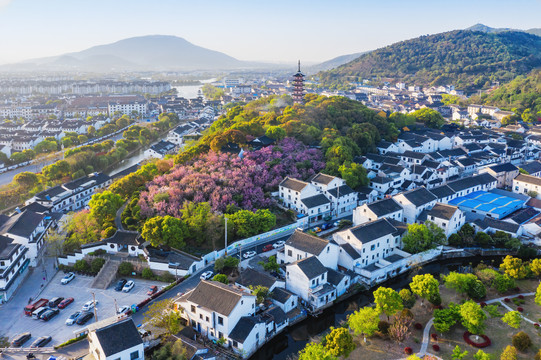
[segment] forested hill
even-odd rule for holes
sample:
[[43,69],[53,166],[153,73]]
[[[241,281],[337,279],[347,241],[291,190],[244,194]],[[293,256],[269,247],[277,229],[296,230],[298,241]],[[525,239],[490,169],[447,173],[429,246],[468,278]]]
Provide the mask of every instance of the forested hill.
[[375,78],[384,81],[401,81],[423,85],[453,84],[460,89],[474,89],[484,87],[487,82],[495,80],[503,82],[509,82],[518,75],[525,74],[536,68],[541,66],[541,37],[521,32],[488,33],[475,31],[458,30],[449,32],[425,36],[400,42],[365,54],[354,60],[335,69],[319,73],[320,80],[326,85],[348,81],[358,81]]

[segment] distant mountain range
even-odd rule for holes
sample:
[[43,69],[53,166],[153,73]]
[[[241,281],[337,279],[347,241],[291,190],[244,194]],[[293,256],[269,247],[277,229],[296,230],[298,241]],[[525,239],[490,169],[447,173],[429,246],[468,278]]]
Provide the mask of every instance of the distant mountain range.
[[361,56],[365,52],[357,53],[339,56],[321,63],[313,65],[306,67],[303,71],[308,74],[311,74],[332,69],[349,62]]
[[211,50],[195,45],[180,37],[161,35],[150,35],[121,40],[110,44],[95,46],[85,50],[52,57],[34,59],[12,64],[0,66],[0,70],[26,70],[37,71],[41,70],[84,71],[96,71],[100,72],[137,70],[150,71],[177,70],[181,71],[190,70],[225,70],[260,67],[264,64],[241,61],[221,52]]
[[348,81],[360,81],[364,79],[375,79],[379,81],[400,81],[422,85],[432,85],[453,84],[460,89],[475,89],[483,87],[495,80],[504,82],[509,81],[518,75],[527,73],[535,68],[541,67],[541,37],[524,32],[508,31],[497,32],[457,30],[444,33],[423,36],[400,42],[366,53],[355,59],[334,69],[317,73],[318,77],[324,85],[341,84]]
[[506,31],[513,31],[524,32],[539,36],[541,36],[541,28],[533,28],[525,30],[506,28],[494,28],[487,26],[483,24],[476,24],[464,30],[476,31],[479,31],[489,33],[498,33]]

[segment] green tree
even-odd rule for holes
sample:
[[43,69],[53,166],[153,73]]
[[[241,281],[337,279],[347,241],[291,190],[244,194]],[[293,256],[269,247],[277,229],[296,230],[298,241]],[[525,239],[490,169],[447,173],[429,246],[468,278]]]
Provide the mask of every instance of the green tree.
[[349,327],[353,330],[356,335],[372,336],[378,329],[379,319],[380,312],[377,309],[369,307],[364,307],[348,316],[348,323]]
[[512,278],[517,279],[521,279],[527,276],[527,270],[521,259],[517,258],[507,255],[503,260],[502,264],[500,266],[500,270]]
[[477,280],[477,276],[473,274],[464,274],[455,272],[451,272],[446,276],[442,276],[446,287],[453,289],[460,293],[464,294],[468,292],[469,288],[471,287],[471,283]]
[[164,245],[179,249],[182,249],[185,245],[185,240],[188,231],[185,223],[180,219],[167,215],[165,217],[157,216],[149,219],[144,223],[141,234],[144,239],[150,242],[152,246],[158,247],[156,246]]
[[172,299],[167,299],[159,301],[153,302],[148,308],[144,315],[144,322],[156,327],[160,328],[166,331],[167,334],[174,334],[178,333],[179,329],[180,314],[172,308],[174,304]]
[[220,282],[225,284],[229,284],[229,280],[227,276],[228,275],[222,274],[216,274],[213,278],[212,280],[215,281]]
[[423,108],[412,113],[412,115],[419,121],[424,123],[426,127],[435,128],[440,128],[445,122],[442,115],[438,111],[428,108]]
[[461,360],[465,358],[468,354],[468,351],[466,351],[462,352],[460,347],[457,345],[454,349],[452,353],[452,360]]
[[331,327],[331,332],[325,336],[325,347],[329,354],[337,357],[340,356],[348,357],[351,352],[355,349],[355,345],[353,342],[353,338],[348,329],[343,327],[335,328]]
[[299,352],[298,360],[337,360],[337,358],[331,354],[329,352],[322,344],[318,343],[311,342],[306,345],[304,349]]
[[126,261],[119,264],[118,271],[119,275],[123,276],[127,276],[132,274],[133,270],[134,270],[133,265],[131,262],[126,262]]
[[35,173],[29,172],[22,172],[20,173],[15,175],[13,179],[18,185],[24,189],[28,190],[33,188],[39,183],[39,179],[37,175]]
[[265,262],[261,261],[257,263],[262,266],[266,272],[267,271],[272,272],[272,271],[276,272],[279,271],[280,267],[280,266],[277,262],[276,257],[277,256],[273,255],[268,258],[267,262]]
[[434,326],[437,331],[441,333],[444,333],[450,330],[450,328],[456,324],[460,319],[459,306],[453,303],[450,303],[448,308],[444,309],[438,309],[434,310]]
[[115,194],[108,190],[102,191],[104,192],[94,194],[91,199],[89,203],[90,211],[90,215],[95,218],[100,227],[106,222],[113,222],[116,215],[117,210],[121,207],[124,201],[122,199],[118,194]]
[[415,305],[416,299],[415,297],[409,289],[401,289],[399,293],[400,296],[402,300],[402,302],[405,308],[410,309]]
[[345,180],[347,185],[354,189],[355,189],[361,186],[366,186],[369,182],[366,169],[361,165],[354,162],[346,162],[340,166],[338,170],[340,174],[341,178]]
[[540,306],[541,306],[541,283],[540,283],[536,290],[535,297],[535,303]]
[[101,258],[96,258],[92,260],[90,267],[91,272],[95,274],[97,274],[105,263],[105,259]]
[[380,287],[373,292],[374,300],[376,305],[376,309],[380,312],[384,313],[387,317],[387,319],[403,309],[402,299],[398,293],[393,289],[384,287]]
[[477,360],[490,360],[493,358],[488,354],[486,353],[482,350],[477,350],[479,351],[475,354],[474,355],[474,359]]
[[150,279],[148,280],[154,279],[154,275],[153,271],[149,268],[145,268],[142,270],[142,274],[141,274],[144,279]]
[[460,306],[459,312],[462,320],[462,324],[467,330],[473,334],[482,334],[484,330],[485,326],[485,321],[487,317],[485,313],[482,309],[480,305],[473,301],[469,300],[464,303]]
[[257,287],[250,286],[250,289],[252,292],[256,297],[256,302],[259,304],[263,303],[263,302],[271,296],[271,293],[267,287],[260,285],[255,286]]
[[286,136],[286,131],[282,128],[278,126],[271,126],[269,127],[268,127],[265,133],[266,136],[273,139],[277,141],[284,139]]
[[513,278],[512,278],[506,274],[500,274],[498,273],[495,277],[492,284],[492,287],[496,288],[499,293],[504,293],[513,288],[517,285],[516,284]]
[[235,213],[230,215],[229,218],[234,225],[234,229],[239,237],[248,237],[269,231],[276,225],[276,217],[269,209],[260,209],[254,212],[247,210],[240,210]]
[[411,253],[418,253],[429,249],[435,247],[435,239],[434,235],[426,225],[422,224],[413,223],[408,225],[408,230],[406,235],[402,239],[404,247],[404,251]]
[[517,311],[509,311],[502,317],[502,321],[506,323],[510,326],[516,329],[520,327],[522,321],[522,317],[520,313]]
[[439,294],[439,284],[438,280],[434,278],[432,274],[425,274],[423,275],[417,275],[412,278],[412,282],[410,284],[411,291],[415,294],[424,299],[428,299],[436,294]]

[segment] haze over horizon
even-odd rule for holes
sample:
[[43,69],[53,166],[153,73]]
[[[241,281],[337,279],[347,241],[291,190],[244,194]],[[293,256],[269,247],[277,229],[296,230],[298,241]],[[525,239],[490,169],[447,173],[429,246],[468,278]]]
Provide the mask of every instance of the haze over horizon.
[[541,12],[541,0],[494,1],[480,0],[475,2],[459,0],[444,8],[439,4],[425,0],[416,0],[405,3],[399,0],[389,0],[383,3],[347,0],[333,2],[300,0],[293,3],[283,0],[265,4],[242,0],[226,3],[215,0],[199,2],[164,0],[157,3],[146,0],[126,0],[85,2],[69,0],[0,0],[0,30],[5,35],[0,40],[0,64],[79,51],[97,45],[110,43],[130,37],[159,34],[181,37],[196,45],[223,52],[240,60],[275,62],[292,62],[299,58],[305,63],[321,62],[342,55],[376,49],[395,42],[423,35],[465,28],[480,23],[493,27],[504,27],[522,29],[541,27],[538,16]]

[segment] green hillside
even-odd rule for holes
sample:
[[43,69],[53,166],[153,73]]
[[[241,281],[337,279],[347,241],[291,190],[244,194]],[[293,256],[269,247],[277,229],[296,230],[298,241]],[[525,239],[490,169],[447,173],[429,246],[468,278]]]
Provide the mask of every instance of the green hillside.
[[521,32],[488,33],[475,31],[458,30],[434,35],[423,36],[404,41],[373,51],[335,69],[318,74],[322,83],[328,85],[350,81],[360,81],[364,79],[375,79],[383,81],[394,81],[398,80],[421,85],[432,85],[453,84],[460,89],[478,89],[489,85],[491,81],[509,82],[519,75],[526,74],[533,69],[541,66],[541,37]]

